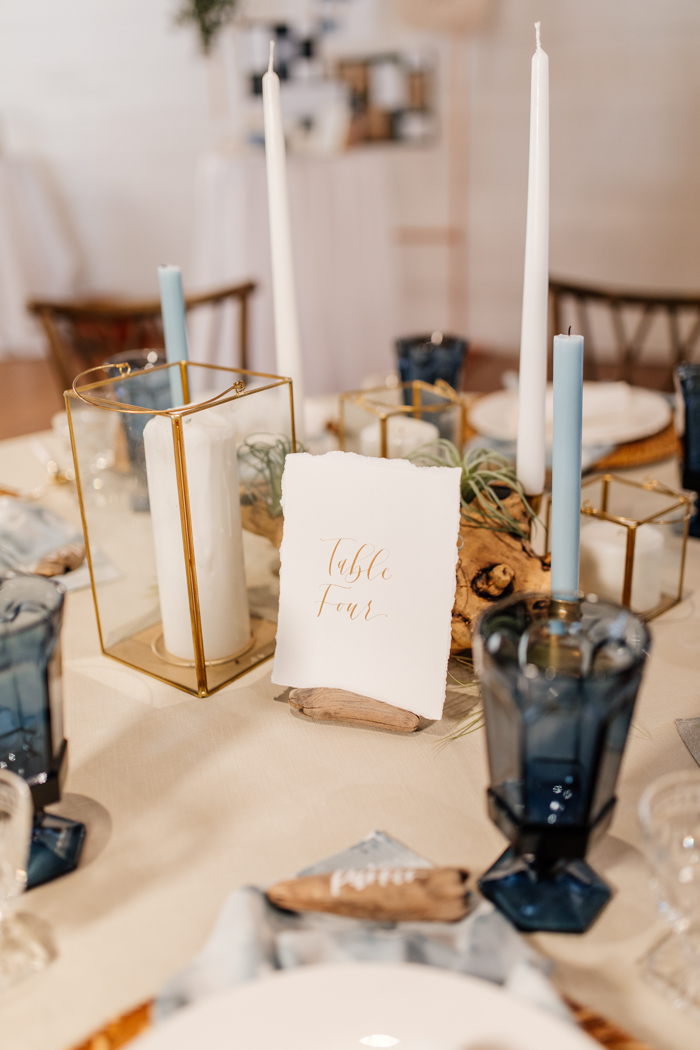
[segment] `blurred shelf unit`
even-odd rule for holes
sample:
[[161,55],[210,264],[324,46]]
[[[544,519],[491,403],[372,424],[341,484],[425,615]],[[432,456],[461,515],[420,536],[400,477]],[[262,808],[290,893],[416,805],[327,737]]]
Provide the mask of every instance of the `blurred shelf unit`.
[[275,41],[274,67],[280,79],[283,118],[288,146],[292,152],[327,156],[366,143],[398,143],[427,144],[435,141],[437,125],[433,99],[434,61],[416,53],[385,52],[363,56],[329,58],[323,54],[328,29],[322,21],[312,25],[253,23],[244,30],[242,43],[246,85],[246,138],[249,144],[264,145],[262,105],[262,79],[268,65],[270,41]]

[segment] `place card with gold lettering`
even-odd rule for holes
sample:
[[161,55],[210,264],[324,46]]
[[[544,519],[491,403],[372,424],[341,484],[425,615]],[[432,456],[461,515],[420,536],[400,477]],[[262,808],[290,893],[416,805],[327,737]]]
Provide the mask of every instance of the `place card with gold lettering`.
[[418,467],[403,459],[390,460],[332,451],[320,457],[302,453],[287,455],[282,484],[284,528],[281,550],[279,619],[272,682],[281,685],[307,689],[330,687],[369,697],[435,720],[442,715],[450,641],[460,516],[460,469],[443,467]]

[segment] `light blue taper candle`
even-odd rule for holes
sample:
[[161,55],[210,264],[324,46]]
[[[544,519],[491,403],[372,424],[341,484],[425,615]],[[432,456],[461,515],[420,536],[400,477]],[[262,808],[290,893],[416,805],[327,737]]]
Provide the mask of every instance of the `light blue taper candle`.
[[[189,359],[183,288],[180,268],[171,264],[158,267],[162,317],[166,350],[166,358],[168,363]],[[169,373],[171,392],[172,406],[182,406],[184,398],[180,369],[170,369]]]
[[579,557],[581,488],[582,408],[583,362],[583,336],[569,334],[555,336],[553,352],[553,431],[551,545],[551,586],[553,595],[577,591],[579,584]]

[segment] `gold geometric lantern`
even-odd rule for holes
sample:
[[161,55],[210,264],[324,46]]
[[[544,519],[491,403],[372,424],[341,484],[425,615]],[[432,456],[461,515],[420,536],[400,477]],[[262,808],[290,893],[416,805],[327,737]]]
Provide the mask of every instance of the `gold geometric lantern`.
[[614,600],[631,609],[647,621],[661,614],[681,601],[689,521],[692,513],[693,497],[653,479],[637,480],[606,473],[592,476],[582,481],[580,589]]
[[365,455],[386,458],[403,458],[419,447],[441,438],[450,440],[460,451],[464,443],[466,430],[466,405],[452,387],[440,380],[434,385],[416,380],[388,386],[347,392],[340,395],[339,438],[340,449]]
[[[186,361],[133,369],[127,363],[106,365],[82,373],[65,395],[84,534],[102,653],[196,696],[209,696],[274,653],[279,585],[278,549],[281,533],[280,481],[286,454],[296,449],[291,380],[277,376]],[[95,470],[96,449],[108,448],[100,461],[107,469]],[[157,356],[144,350],[144,362]]]

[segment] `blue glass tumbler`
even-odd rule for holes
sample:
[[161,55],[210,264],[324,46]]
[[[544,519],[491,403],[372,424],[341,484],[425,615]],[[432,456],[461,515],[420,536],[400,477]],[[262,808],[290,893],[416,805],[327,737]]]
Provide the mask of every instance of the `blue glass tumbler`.
[[[421,335],[396,339],[396,346],[401,382],[411,382],[417,379],[433,386],[438,379],[446,382],[454,389],[458,389],[460,376],[468,346],[466,339],[437,332],[430,335]],[[409,389],[406,403],[411,404]]]
[[[684,363],[676,368],[675,373],[677,393],[682,400],[682,411],[679,415],[683,422],[680,435],[683,449],[682,476],[682,484],[683,488],[700,494],[700,364]],[[697,499],[694,511],[689,524],[689,535],[700,538],[700,516]]]
[[[118,366],[127,364],[130,369],[128,383],[114,383],[117,401],[156,411],[171,408],[170,372],[166,369],[154,370],[156,365],[162,365],[166,363],[165,350],[135,350],[116,355],[107,361],[110,378],[120,377],[122,373]],[[136,512],[148,512],[150,508],[147,484],[143,432],[148,421],[152,418],[149,414],[125,413],[120,416],[125,436],[129,461],[134,480],[134,488],[131,499],[132,509]]]
[[[434,386],[438,380],[444,381],[455,390],[459,388],[460,377],[468,346],[467,341],[459,337],[436,332],[430,334],[396,339],[399,372],[402,383],[420,381]],[[434,412],[421,415],[437,425],[441,438],[454,440],[452,422],[442,418],[443,413]],[[424,405],[437,404],[442,400],[429,391],[421,391],[421,399]],[[410,406],[413,402],[413,392],[409,387],[404,389],[404,403]]]
[[77,864],[85,835],[83,824],[43,812],[45,806],[58,801],[67,769],[67,743],[64,737],[62,712],[60,634],[65,592],[59,582],[44,577],[9,573],[0,579],[0,766],[22,777],[30,788],[35,809],[34,825],[28,871],[28,887],[32,887],[73,870]]
[[541,594],[516,594],[493,605],[478,620],[474,645],[475,663],[481,680],[490,771],[489,815],[512,844],[478,883],[480,889],[520,930],[583,933],[610,898],[610,887],[584,862],[588,846],[608,828],[613,813],[617,778],[650,641],[647,626],[628,609],[609,602],[576,595],[557,599]]

